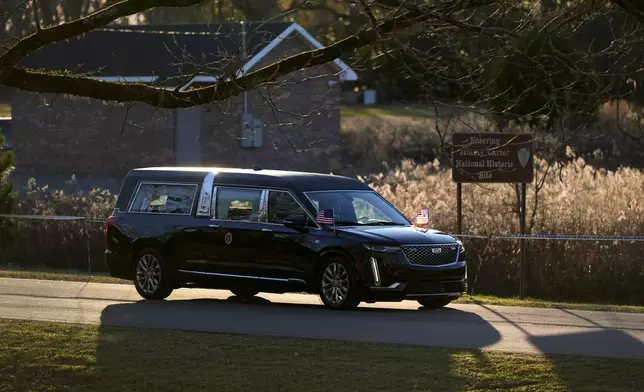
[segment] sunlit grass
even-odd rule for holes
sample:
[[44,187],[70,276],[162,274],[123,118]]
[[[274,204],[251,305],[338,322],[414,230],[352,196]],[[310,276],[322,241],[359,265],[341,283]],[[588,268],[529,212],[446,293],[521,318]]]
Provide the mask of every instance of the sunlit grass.
[[101,392],[122,390],[179,391],[369,391],[397,390],[408,391],[561,391],[572,390],[605,392],[610,384],[610,391],[635,391],[640,383],[639,377],[644,361],[577,357],[532,355],[396,345],[185,332],[148,329],[70,325],[38,322],[0,320],[0,391],[41,391],[64,390]]

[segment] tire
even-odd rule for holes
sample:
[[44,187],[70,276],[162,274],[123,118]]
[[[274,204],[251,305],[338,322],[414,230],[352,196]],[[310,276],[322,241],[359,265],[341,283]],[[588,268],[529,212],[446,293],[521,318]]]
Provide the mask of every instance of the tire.
[[322,301],[326,307],[336,310],[348,310],[356,308],[360,304],[359,289],[355,271],[350,262],[345,258],[336,256],[332,256],[324,265],[318,277],[319,289],[319,294]]
[[231,290],[231,291],[234,295],[244,299],[250,298],[258,294],[260,292],[250,289],[234,289],[236,290]]
[[434,298],[428,297],[430,298],[424,298],[418,299],[418,301],[423,307],[431,309],[438,309],[444,307],[453,301],[451,300],[453,299],[445,298]]
[[[173,276],[171,268],[165,257],[158,251],[152,248],[147,248],[140,251],[135,260],[133,268],[134,284],[137,291],[141,297],[151,300],[159,300],[167,298],[173,291],[174,286],[173,281]],[[150,275],[145,276],[148,271]]]

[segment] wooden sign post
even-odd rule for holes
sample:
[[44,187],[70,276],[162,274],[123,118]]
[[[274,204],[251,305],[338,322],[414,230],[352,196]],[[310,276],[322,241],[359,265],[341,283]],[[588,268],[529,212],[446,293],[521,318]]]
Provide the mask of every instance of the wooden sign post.
[[[505,133],[454,133],[452,141],[452,180],[457,183],[457,233],[462,235],[462,183],[521,183],[520,212],[520,225],[521,235],[526,233],[526,202],[527,184],[534,182],[533,139],[532,134],[522,133],[517,134]],[[520,246],[520,298],[523,299],[525,294],[525,239],[521,239]]]

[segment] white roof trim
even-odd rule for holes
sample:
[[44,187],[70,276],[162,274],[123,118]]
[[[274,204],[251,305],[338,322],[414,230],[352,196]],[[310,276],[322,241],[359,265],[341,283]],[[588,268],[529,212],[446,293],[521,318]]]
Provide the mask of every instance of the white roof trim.
[[[245,74],[260,61],[271,51],[276,47],[293,32],[296,31],[302,36],[314,47],[318,49],[325,46],[317,40],[305,29],[297,23],[293,23],[281,33],[245,64],[237,74],[238,78],[239,77]],[[341,60],[338,58],[332,62],[341,70],[340,79],[343,80],[357,80],[357,73]]]
[[179,91],[184,91],[189,88],[192,84],[197,83],[214,83],[219,79],[215,76],[205,75],[196,75],[186,84],[181,87]]
[[[235,76],[240,77],[244,75],[292,33],[296,31],[314,47],[318,49],[325,46],[317,40],[305,29],[297,23],[293,23],[288,27],[247,62]],[[353,81],[357,80],[357,74],[353,69],[337,57],[333,62],[341,71],[340,76],[340,80],[346,80]],[[219,79],[215,76],[197,75],[186,84],[181,87],[180,91],[184,91],[195,83],[214,83]]]
[[101,81],[110,82],[115,82],[136,83],[153,83],[160,77],[156,76],[102,76],[100,77],[89,77],[89,78]]

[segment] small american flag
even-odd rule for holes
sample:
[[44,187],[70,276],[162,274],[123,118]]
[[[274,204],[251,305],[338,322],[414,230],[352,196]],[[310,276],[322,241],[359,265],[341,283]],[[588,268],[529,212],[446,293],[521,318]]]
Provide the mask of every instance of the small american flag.
[[332,225],[334,222],[334,211],[330,209],[324,209],[319,211],[318,210],[316,217],[316,222],[320,224]]
[[426,209],[423,209],[419,210],[416,216],[416,224],[421,225],[425,225],[429,224],[429,209],[424,208]]

